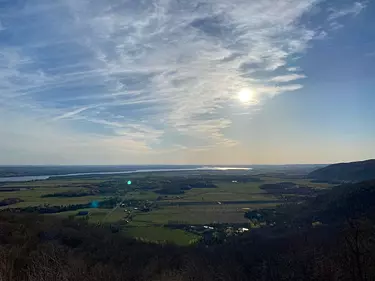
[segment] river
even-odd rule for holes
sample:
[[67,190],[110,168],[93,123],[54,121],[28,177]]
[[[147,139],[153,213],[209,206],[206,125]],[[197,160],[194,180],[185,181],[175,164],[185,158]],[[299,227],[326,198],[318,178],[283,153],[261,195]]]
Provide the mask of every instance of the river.
[[127,171],[105,172],[95,172],[79,173],[75,173],[55,175],[49,175],[27,176],[4,177],[0,177],[0,182],[23,182],[41,180],[46,180],[53,177],[72,177],[76,176],[97,175],[104,175],[127,174],[136,173],[157,172],[190,171],[219,171],[238,170],[249,171],[253,168],[235,167],[200,167],[198,168],[185,168],[163,169],[143,169]]

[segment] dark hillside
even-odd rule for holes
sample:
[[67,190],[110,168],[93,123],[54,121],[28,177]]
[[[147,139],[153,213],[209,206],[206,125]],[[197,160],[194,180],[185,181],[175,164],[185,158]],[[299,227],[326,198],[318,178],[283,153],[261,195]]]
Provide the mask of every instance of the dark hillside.
[[351,184],[345,184],[337,186],[327,191],[321,193],[317,196],[309,199],[305,202],[301,204],[288,204],[277,209],[277,213],[279,217],[275,216],[271,217],[272,220],[285,221],[293,225],[310,225],[315,222],[319,222],[324,224],[331,225],[341,226],[349,220],[365,218],[375,222],[375,180]]
[[335,187],[330,191],[328,193],[319,195],[308,204],[309,211],[315,219],[328,222],[336,222],[341,223],[348,219],[357,219],[363,217],[370,219],[375,219],[375,180],[351,184],[347,184]]
[[313,281],[324,280],[347,280],[362,281],[375,279],[375,247],[374,242],[375,234],[374,225],[366,220],[357,220],[352,224],[335,227],[305,228],[294,230],[288,227],[259,229],[241,237],[234,238],[223,245],[180,247],[172,245],[165,245],[146,243],[126,238],[119,233],[113,234],[106,228],[88,226],[84,220],[59,220],[32,214],[18,214],[3,212],[0,215],[0,280],[73,280],[82,281],[143,280],[180,281],[195,280],[208,281],[219,280],[224,281],[257,280],[309,280]]
[[356,182],[368,180],[375,179],[375,159],[370,160],[362,161],[359,162],[341,163],[330,165],[320,169],[318,169],[308,174],[308,177],[316,180],[327,181],[345,181]]

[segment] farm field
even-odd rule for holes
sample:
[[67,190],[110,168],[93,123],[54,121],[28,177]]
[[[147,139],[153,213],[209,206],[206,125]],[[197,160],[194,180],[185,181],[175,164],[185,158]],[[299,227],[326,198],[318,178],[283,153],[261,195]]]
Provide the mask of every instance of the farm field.
[[[166,224],[170,222],[175,222],[191,224],[199,224],[222,223],[239,223],[248,221],[243,216],[245,208],[249,208],[250,205],[218,205],[210,206],[202,205],[200,206],[172,206],[159,209],[149,213],[141,213],[135,217],[134,222]],[[258,206],[252,205],[253,209]],[[275,205],[267,205],[271,207]],[[261,207],[265,207],[263,204]]]
[[174,243],[178,245],[188,245],[195,239],[199,238],[199,236],[182,230],[165,228],[166,227],[146,224],[133,223],[124,230],[124,234],[131,237],[135,237],[135,238],[153,242],[170,242]]
[[238,201],[261,200],[271,200],[276,199],[259,188],[260,184],[258,183],[233,183],[219,182],[215,183],[219,188],[206,188],[194,189],[187,191],[181,199],[181,201],[199,201],[208,202],[215,201],[213,202],[230,201]]

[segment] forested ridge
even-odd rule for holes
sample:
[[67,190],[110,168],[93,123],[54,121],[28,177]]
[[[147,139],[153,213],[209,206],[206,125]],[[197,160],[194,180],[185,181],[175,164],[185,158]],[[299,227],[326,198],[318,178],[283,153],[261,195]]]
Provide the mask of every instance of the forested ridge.
[[[281,225],[252,230],[247,234],[230,239],[224,244],[207,246],[199,243],[185,248],[169,244],[158,244],[127,238],[118,233],[113,233],[106,227],[88,225],[84,219],[61,219],[34,214],[0,212],[0,280],[235,280],[375,280],[375,234],[373,220],[373,208],[375,184],[371,181],[338,187],[303,204],[280,207],[285,216],[291,216]],[[311,221],[322,220],[321,226],[312,225]],[[293,209],[295,216],[291,215]]]

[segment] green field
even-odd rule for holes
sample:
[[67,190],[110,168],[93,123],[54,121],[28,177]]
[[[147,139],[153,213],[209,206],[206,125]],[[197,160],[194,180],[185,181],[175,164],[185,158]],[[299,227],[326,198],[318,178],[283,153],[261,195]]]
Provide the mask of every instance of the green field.
[[214,182],[219,188],[206,188],[192,189],[188,191],[177,200],[175,195],[170,201],[201,201],[205,202],[230,201],[237,201],[260,200],[268,200],[277,199],[259,189],[260,183],[236,183],[218,182]]
[[249,205],[226,205],[208,206],[202,205],[200,206],[179,206],[181,207],[174,206],[162,208],[149,213],[141,213],[135,217],[134,221],[146,223],[151,223],[166,224],[169,222],[178,222],[192,224],[228,223],[233,223],[244,222],[248,221],[243,216],[244,212],[245,212],[243,208],[249,207]]
[[127,227],[124,231],[125,235],[148,241],[165,242],[171,242],[180,245],[187,245],[193,240],[200,236],[180,230],[169,229],[162,226],[155,226],[150,224],[133,223]]

